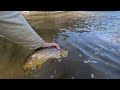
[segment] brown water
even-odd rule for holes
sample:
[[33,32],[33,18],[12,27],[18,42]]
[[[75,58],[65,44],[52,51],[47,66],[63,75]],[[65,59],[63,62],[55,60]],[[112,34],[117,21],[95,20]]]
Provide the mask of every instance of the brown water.
[[60,46],[66,49],[68,49],[69,53],[68,57],[60,60],[55,61],[51,64],[49,61],[45,63],[42,69],[43,70],[34,71],[29,77],[25,75],[25,74],[22,67],[24,60],[28,55],[32,53],[32,51],[28,50],[28,49],[2,38],[0,38],[0,58],[1,56],[0,64],[1,62],[0,69],[0,78],[14,79],[17,78],[17,79],[22,78],[34,78],[39,79],[50,78],[54,78],[75,79],[73,78],[82,79],[98,79],[102,78],[103,79],[116,78],[120,78],[120,45],[119,47],[120,40],[119,38],[120,32],[119,28],[120,24],[119,19],[120,21],[120,12],[97,12],[93,11],[95,12],[64,12],[52,14],[42,14],[42,15],[38,13],[33,15],[26,16],[26,18],[35,31],[46,41],[50,42],[54,41],[60,44]]

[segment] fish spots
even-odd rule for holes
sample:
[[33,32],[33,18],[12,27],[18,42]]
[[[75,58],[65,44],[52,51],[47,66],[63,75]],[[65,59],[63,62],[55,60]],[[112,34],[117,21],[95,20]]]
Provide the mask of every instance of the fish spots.
[[32,69],[31,67],[32,70],[36,70],[37,66],[35,65],[33,65]]
[[29,72],[24,73],[27,75],[28,75]]
[[32,73],[29,71],[28,71],[24,73],[26,74],[24,75],[28,76]]
[[[44,63],[49,60],[50,60],[51,63],[54,61],[58,63],[62,62],[61,61],[61,58],[64,57],[66,57],[68,53],[68,51],[64,49],[61,49],[59,50],[55,48],[50,47],[52,48],[48,48],[42,49],[39,51],[34,53],[28,57],[26,58],[27,62],[25,62],[24,69],[26,70],[27,69],[31,71],[31,70],[34,71],[38,70],[42,68],[43,64]],[[54,71],[53,72],[54,74]],[[56,71],[55,72],[56,74]]]
[[38,54],[34,54],[32,55],[32,59],[33,59],[37,60],[38,58]]
[[29,62],[30,65],[32,65],[32,62]]

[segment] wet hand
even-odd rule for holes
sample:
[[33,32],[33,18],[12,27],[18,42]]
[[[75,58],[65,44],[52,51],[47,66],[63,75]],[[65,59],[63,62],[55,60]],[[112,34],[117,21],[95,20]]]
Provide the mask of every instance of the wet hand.
[[55,48],[60,49],[59,45],[56,43],[51,43],[43,42],[45,43],[41,46],[44,47],[57,47]]

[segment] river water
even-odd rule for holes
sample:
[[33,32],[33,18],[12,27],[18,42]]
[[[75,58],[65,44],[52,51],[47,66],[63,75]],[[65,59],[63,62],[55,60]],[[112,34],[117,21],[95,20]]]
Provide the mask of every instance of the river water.
[[50,42],[57,42],[63,48],[67,49],[69,53],[68,57],[50,62],[49,61],[45,62],[41,70],[35,71],[29,76],[26,76],[26,75],[23,70],[22,66],[24,62],[24,60],[28,55],[32,53],[32,51],[28,50],[28,49],[14,43],[2,38],[0,38],[0,65],[0,78],[15,79],[27,78],[42,79],[116,79],[120,78],[120,12],[118,11],[74,11],[70,12],[62,12],[50,14],[37,14],[26,16],[26,18],[29,23],[33,28],[45,41]]

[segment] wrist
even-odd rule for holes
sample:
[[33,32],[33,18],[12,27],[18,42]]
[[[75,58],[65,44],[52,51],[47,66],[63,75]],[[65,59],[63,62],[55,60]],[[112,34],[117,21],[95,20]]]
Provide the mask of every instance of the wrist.
[[48,47],[49,45],[49,43],[45,42],[44,41],[41,47]]

